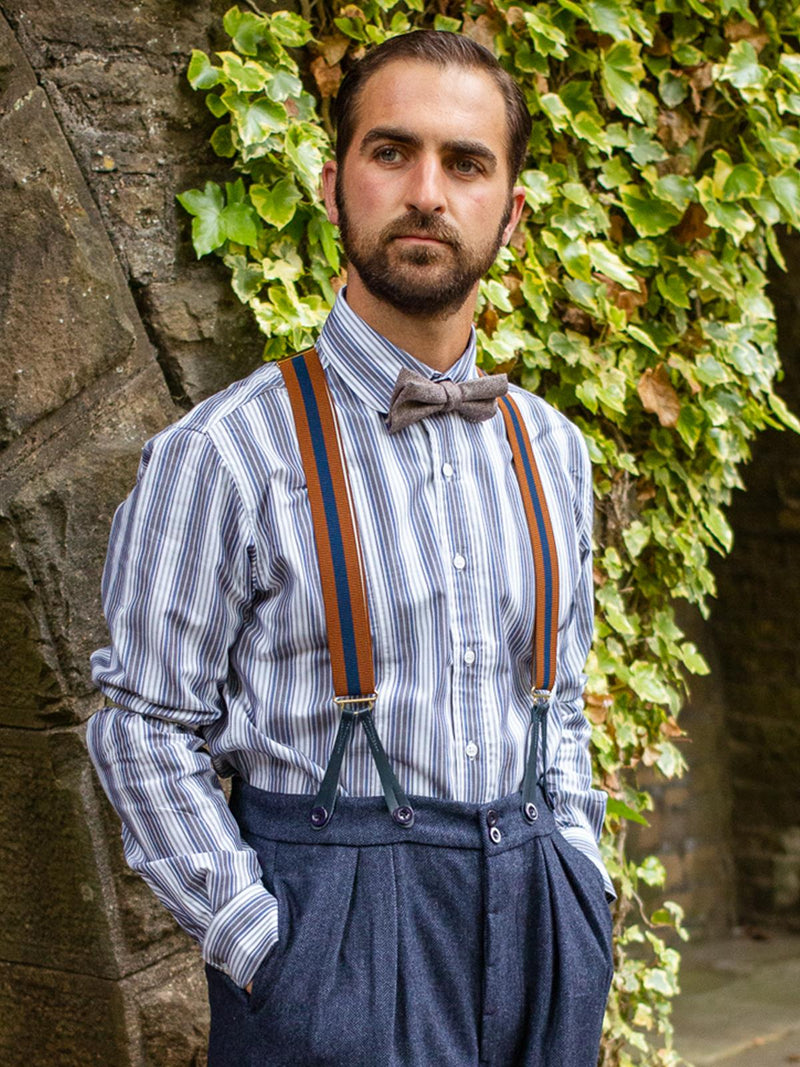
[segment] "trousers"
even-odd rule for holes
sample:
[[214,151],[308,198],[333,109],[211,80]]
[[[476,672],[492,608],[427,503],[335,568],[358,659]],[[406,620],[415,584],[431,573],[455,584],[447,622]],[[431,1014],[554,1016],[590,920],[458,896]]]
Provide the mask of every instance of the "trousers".
[[543,798],[524,816],[519,793],[482,805],[414,797],[414,826],[402,827],[392,820],[381,798],[339,798],[333,820],[320,832],[310,826],[311,797],[268,793],[236,781],[230,803],[244,838],[259,856],[265,885],[278,900],[279,942],[257,971],[250,996],[216,968],[206,967],[211,1011],[208,1067],[548,1067],[596,1067],[604,1010],[612,975],[611,920],[600,871],[561,835]]

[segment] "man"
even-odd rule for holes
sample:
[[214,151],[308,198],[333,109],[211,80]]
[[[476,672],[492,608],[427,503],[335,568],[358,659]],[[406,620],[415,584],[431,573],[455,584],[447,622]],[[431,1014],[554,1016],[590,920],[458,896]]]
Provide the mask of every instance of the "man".
[[[200,406],[145,447],[136,487],[115,518],[103,590],[112,644],[94,655],[95,680],[109,702],[89,723],[89,749],[121,818],[127,858],[203,948],[212,1006],[210,1064],[390,1067],[594,1067],[610,973],[609,883],[596,850],[605,797],[591,789],[581,675],[591,636],[591,482],[584,444],[565,418],[520,389],[496,405],[503,383],[477,375],[472,322],[479,280],[520,219],[525,194],[515,184],[531,127],[522,94],[485,49],[454,34],[418,32],[386,42],[347,76],[338,95],[337,158],[323,169],[324,202],[348,253],[348,282],[317,341],[318,360],[270,364]],[[356,576],[339,588],[343,564],[324,565],[328,532],[315,513],[314,446],[322,467],[344,463],[332,516],[356,515],[347,564]],[[309,443],[296,407],[299,376],[321,365],[318,401],[331,404],[328,438]],[[340,651],[350,638],[340,598],[371,620],[354,643],[374,688],[336,682]],[[531,687],[532,635],[549,609],[556,683]],[[557,584],[532,553],[531,512],[550,514],[549,550]],[[520,477],[527,448],[542,487],[536,502]],[[215,775],[235,776],[230,810]],[[514,453],[511,424],[522,428],[522,452]]]

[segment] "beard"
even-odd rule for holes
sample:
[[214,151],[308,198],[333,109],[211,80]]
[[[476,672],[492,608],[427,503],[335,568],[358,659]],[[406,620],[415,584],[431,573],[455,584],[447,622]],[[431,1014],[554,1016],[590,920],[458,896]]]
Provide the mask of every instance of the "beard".
[[[466,246],[458,231],[440,216],[411,210],[382,229],[377,236],[366,235],[353,226],[340,183],[337,179],[336,196],[340,235],[347,258],[370,293],[402,313],[424,317],[448,317],[463,305],[476,283],[486,274],[494,262],[502,242],[503,233],[510,219],[513,203],[510,197],[502,219],[492,240],[480,246]],[[410,236],[430,238],[442,243],[434,245],[403,245],[395,243],[397,238]]]

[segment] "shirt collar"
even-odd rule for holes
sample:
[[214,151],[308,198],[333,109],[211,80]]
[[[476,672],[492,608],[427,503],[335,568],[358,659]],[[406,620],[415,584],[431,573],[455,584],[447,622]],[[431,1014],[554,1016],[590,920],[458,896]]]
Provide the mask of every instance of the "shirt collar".
[[335,304],[322,329],[317,346],[322,362],[336,373],[353,393],[367,406],[384,414],[388,412],[397,377],[401,369],[408,368],[435,382],[445,378],[455,381],[464,381],[477,377],[476,356],[476,334],[472,327],[466,348],[454,365],[446,373],[439,373],[389,341],[367,324],[347,303],[344,289],[339,292]]

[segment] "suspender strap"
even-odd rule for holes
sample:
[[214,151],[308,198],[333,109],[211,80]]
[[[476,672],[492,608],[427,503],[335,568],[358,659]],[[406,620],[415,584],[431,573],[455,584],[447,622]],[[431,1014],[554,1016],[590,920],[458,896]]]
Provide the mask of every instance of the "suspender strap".
[[[498,399],[513,457],[514,468],[519,485],[534,558],[535,584],[535,616],[532,661],[531,710],[530,740],[522,789],[523,812],[530,822],[538,817],[534,801],[537,784],[537,757],[541,730],[544,769],[546,775],[547,745],[547,716],[556,672],[559,596],[559,579],[557,555],[552,525],[542,483],[529,438],[516,403],[509,394]],[[548,805],[553,805],[544,780],[542,786]]]
[[333,816],[342,760],[356,720],[361,722],[380,777],[387,805],[395,820],[406,827],[414,822],[412,809],[391,768],[371,715],[376,699],[373,660],[365,577],[356,520],[338,425],[324,372],[315,349],[310,349],[279,364],[289,394],[308,490],[319,566],[336,703],[343,711],[334,747],[311,814],[312,826],[321,830]]

